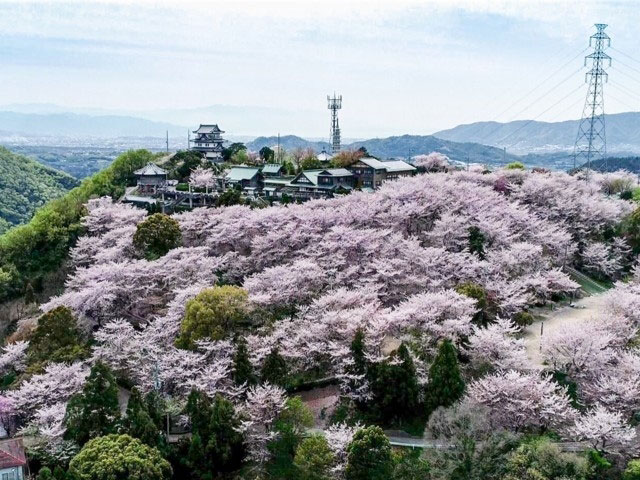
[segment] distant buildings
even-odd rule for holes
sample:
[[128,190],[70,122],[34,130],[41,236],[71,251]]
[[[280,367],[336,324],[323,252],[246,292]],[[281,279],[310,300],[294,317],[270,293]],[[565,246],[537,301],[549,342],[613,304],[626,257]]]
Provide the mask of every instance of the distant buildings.
[[221,135],[225,132],[220,129],[217,124],[201,124],[199,128],[192,132],[196,135],[195,139],[191,140],[192,145],[189,149],[203,153],[205,158],[213,163],[223,163],[223,158],[222,154],[224,140]]
[[267,164],[263,166],[233,166],[226,175],[228,186],[241,189],[248,195],[253,197],[262,195],[267,198],[280,199],[286,195],[290,198],[301,201],[318,198],[327,198],[339,194],[344,194],[358,188],[365,190],[375,190],[386,180],[394,180],[403,176],[411,176],[416,172],[416,168],[406,162],[397,160],[389,161],[382,161],[369,157],[361,159],[351,167],[345,168],[330,168],[305,170],[294,176],[284,176],[284,170],[280,164]]

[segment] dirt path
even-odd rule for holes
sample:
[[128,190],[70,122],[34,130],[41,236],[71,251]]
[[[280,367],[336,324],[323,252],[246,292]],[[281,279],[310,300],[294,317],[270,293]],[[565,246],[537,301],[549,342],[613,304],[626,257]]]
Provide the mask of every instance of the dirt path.
[[[574,307],[564,306],[548,313],[540,320],[535,322],[525,330],[525,335],[524,337],[528,356],[535,366],[542,368],[542,361],[540,353],[541,341],[551,333],[561,328],[566,325],[578,324],[592,320],[595,317],[603,310],[605,295],[601,293],[580,299],[574,302]],[[541,326],[543,326],[542,338],[541,335]]]

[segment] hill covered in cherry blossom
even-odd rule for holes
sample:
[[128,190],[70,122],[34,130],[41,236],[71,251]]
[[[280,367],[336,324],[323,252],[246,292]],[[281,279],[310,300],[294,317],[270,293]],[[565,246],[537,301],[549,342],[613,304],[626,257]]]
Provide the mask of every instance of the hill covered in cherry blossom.
[[[354,367],[353,341],[360,337],[368,365],[387,365],[396,361],[393,344],[406,346],[420,392],[415,415],[434,384],[430,372],[443,340],[455,346],[466,386],[463,397],[446,411],[448,416],[463,408],[477,409],[493,428],[516,434],[553,431],[561,439],[585,441],[602,450],[628,456],[640,443],[631,424],[632,414],[640,409],[640,354],[633,345],[640,326],[640,277],[632,271],[634,260],[629,229],[623,228],[635,206],[611,192],[613,187],[632,181],[624,173],[593,174],[589,183],[579,176],[514,169],[487,173],[462,171],[419,175],[386,184],[374,194],[356,192],[340,198],[259,209],[242,206],[198,209],[173,216],[181,231],[181,245],[156,259],[142,258],[132,239],[147,213],[105,198],[90,200],[83,222],[85,232],[69,255],[72,266],[63,293],[41,306],[43,313],[67,306],[77,318],[79,327],[92,341],[88,357],[72,362],[50,362],[37,374],[25,375],[2,397],[20,416],[28,430],[54,449],[63,444],[65,405],[82,387],[91,365],[99,360],[144,393],[159,388],[177,406],[183,406],[191,390],[229,399],[242,414],[248,459],[259,464],[270,461],[269,442],[278,436],[273,421],[284,408],[285,390],[266,382],[253,386],[233,380],[239,348],[247,348],[251,366],[259,373],[275,352],[286,365],[287,375],[309,379],[330,378],[339,386],[343,402],[362,407],[378,401],[378,386]],[[580,331],[568,329],[550,339],[541,353],[547,362],[542,370],[527,357],[521,333],[523,313],[578,292],[579,286],[566,272],[569,265],[617,285],[607,296],[607,312]],[[214,338],[203,338],[190,350],[178,346],[188,300],[217,285],[241,286],[248,298],[245,319]],[[24,374],[28,340],[7,345],[0,366]],[[558,379],[560,374],[571,380],[572,391]],[[343,465],[337,465],[336,478],[343,475]]]

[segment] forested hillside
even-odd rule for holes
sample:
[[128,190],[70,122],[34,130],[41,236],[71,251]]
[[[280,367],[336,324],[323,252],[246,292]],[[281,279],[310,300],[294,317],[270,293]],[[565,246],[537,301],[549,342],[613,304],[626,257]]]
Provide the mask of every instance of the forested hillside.
[[78,181],[65,173],[54,170],[24,156],[15,154],[0,146],[0,234],[12,226],[29,221],[37,209],[49,201],[59,197],[72,188],[78,185]]
[[86,211],[84,205],[92,197],[105,195],[117,198],[123,194],[126,185],[133,181],[133,172],[155,158],[154,154],[144,150],[126,152],[118,157],[108,168],[85,180],[78,186],[36,211],[34,217],[26,224],[13,229],[0,236],[0,301],[19,294],[30,284],[37,289],[45,274],[58,268],[66,256],[69,248],[82,231],[81,218]]

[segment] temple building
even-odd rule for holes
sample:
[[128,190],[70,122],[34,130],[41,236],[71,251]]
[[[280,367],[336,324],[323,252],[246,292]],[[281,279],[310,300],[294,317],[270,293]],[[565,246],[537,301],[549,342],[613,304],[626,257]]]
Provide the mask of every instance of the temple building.
[[201,124],[197,130],[192,132],[196,135],[195,139],[191,140],[191,144],[190,149],[204,154],[205,158],[213,163],[223,163],[223,158],[222,154],[224,140],[221,135],[225,131],[220,130],[217,124]]
[[167,172],[155,164],[149,162],[146,166],[134,172],[137,180],[137,189],[139,193],[150,194],[156,194],[160,190],[167,186]]

